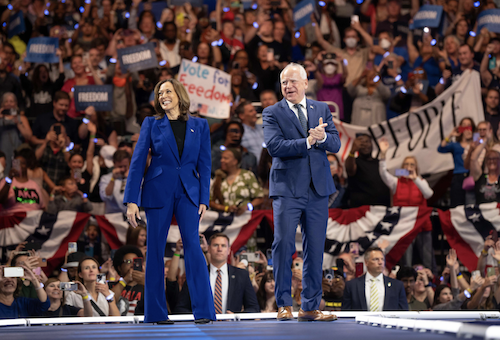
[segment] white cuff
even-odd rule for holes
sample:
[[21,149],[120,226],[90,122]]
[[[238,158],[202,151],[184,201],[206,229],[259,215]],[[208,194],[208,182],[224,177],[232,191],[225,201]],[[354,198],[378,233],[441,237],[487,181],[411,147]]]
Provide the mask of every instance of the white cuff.
[[307,149],[311,149],[311,146],[309,142],[308,137],[306,139],[306,143]]
[[316,144],[320,144],[325,142],[327,138],[327,135],[325,131],[324,136],[325,137],[321,140],[316,142],[318,143]]

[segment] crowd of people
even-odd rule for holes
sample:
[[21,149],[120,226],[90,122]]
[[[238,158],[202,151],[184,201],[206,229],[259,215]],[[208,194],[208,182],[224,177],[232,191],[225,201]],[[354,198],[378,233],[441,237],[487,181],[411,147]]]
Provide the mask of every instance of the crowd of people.
[[[328,198],[329,208],[354,208],[366,205],[423,206],[441,199],[441,207],[498,202],[500,193],[500,91],[498,72],[500,61],[500,36],[484,28],[477,33],[477,15],[496,6],[492,1],[452,0],[432,2],[443,7],[442,28],[408,30],[408,25],[423,3],[412,0],[408,9],[398,0],[330,1],[318,2],[318,15],[311,15],[311,23],[297,29],[293,19],[294,0],[248,2],[217,0],[198,8],[189,4],[153,9],[162,2],[110,0],[15,0],[0,6],[0,191],[0,216],[39,210],[52,214],[67,210],[95,214],[126,213],[127,207],[123,204],[130,164],[144,119],[157,114],[153,87],[160,81],[176,78],[183,58],[220,69],[231,75],[231,111],[228,119],[206,118],[210,127],[212,176],[209,209],[238,216],[254,209],[272,209],[269,185],[272,159],[266,149],[260,112],[280,101],[280,72],[291,61],[303,65],[309,80],[306,97],[327,102],[334,116],[344,122],[367,127],[416,109],[432,101],[469,70],[479,72],[485,120],[462,119],[439,145],[430,146],[442,153],[452,153],[454,164],[448,191],[437,190],[423,176],[415,156],[405,157],[396,176],[388,171],[385,158],[389,145],[386,139],[374,140],[367,134],[358,134],[344,162],[338,154],[328,154],[330,169],[337,191]],[[127,245],[114,251],[102,243],[98,222],[92,218],[78,241],[77,252],[67,254],[64,264],[53,273],[42,272],[37,254],[18,246],[0,271],[0,318],[39,316],[89,316],[142,314],[144,309],[144,262],[136,266],[135,258],[146,258],[146,224],[128,231]],[[402,291],[400,304],[385,309],[499,309],[498,270],[485,264],[488,257],[496,264],[500,259],[500,244],[488,237],[478,264],[479,273],[465,273],[451,248],[442,276],[437,274],[433,263],[431,222],[417,238],[420,264],[413,259],[411,248],[403,258],[398,271],[385,269],[383,248],[373,249],[358,259],[352,252],[340,255],[335,268],[324,271],[322,309],[371,309],[369,301],[356,301],[355,292],[362,280],[388,275]],[[215,267],[227,276],[221,312],[276,312],[272,261],[261,252],[257,263],[230,254],[229,237],[220,233],[199,241],[206,257],[213,291]],[[170,313],[191,313],[190,298],[182,264],[182,242],[178,242],[174,256],[165,262],[166,301]],[[153,42],[159,65],[154,69],[124,73],[117,60],[120,49]],[[74,86],[112,84],[113,111],[100,111],[91,106],[80,112],[75,107]],[[25,62],[28,40],[43,36],[58,38],[57,64]],[[292,294],[296,311],[300,308],[302,258],[293,259]],[[4,268],[21,267],[25,273],[18,279],[4,276]],[[10,23],[21,15],[25,29],[12,35]],[[367,275],[356,278],[355,262],[364,262]],[[381,151],[374,157],[374,143]]]

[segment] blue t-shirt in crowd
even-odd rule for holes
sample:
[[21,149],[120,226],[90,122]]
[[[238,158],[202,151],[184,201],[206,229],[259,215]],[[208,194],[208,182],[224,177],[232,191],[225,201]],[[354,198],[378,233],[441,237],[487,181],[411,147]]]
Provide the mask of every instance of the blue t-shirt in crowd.
[[426,72],[427,76],[427,78],[429,81],[429,86],[434,87],[439,81],[441,77],[441,70],[440,70],[438,62],[433,58],[429,58],[426,62],[423,62],[422,57],[420,56],[415,60],[414,65],[414,69],[418,67],[422,67]]
[[50,306],[50,300],[48,299],[43,303],[38,299],[29,298],[21,297],[16,297],[14,301],[11,306],[7,306],[1,303],[0,304],[0,319],[7,319],[20,318],[35,317],[42,316],[44,312],[48,310]]
[[464,149],[459,142],[452,142],[448,143],[445,147],[439,146],[438,148],[438,152],[443,153],[452,153],[455,167],[454,168],[453,173],[456,174],[468,173],[468,171],[464,166],[464,161],[462,156],[464,152]]
[[[409,65],[409,57],[408,53],[406,49],[401,47],[394,47],[393,52],[395,54],[404,58],[405,62],[401,67],[401,74],[402,80],[406,82],[407,78],[408,78],[408,74],[411,70],[410,66]],[[374,59],[374,64],[378,66],[382,61],[383,59],[383,55],[376,55]]]

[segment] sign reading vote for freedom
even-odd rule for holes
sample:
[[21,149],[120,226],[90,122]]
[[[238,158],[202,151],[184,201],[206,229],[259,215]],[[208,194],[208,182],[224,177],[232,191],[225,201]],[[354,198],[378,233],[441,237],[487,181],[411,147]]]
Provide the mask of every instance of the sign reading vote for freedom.
[[440,26],[443,9],[443,6],[433,5],[423,5],[420,9],[415,15],[413,19],[413,24],[410,25],[410,29],[429,27],[435,28]]
[[125,73],[130,70],[131,72],[154,68],[158,66],[158,61],[154,49],[154,45],[152,42],[144,44],[130,47],[117,50],[121,68],[122,72]]
[[295,24],[297,30],[311,22],[311,15],[315,9],[315,0],[303,0],[296,5],[293,12],[293,17]]
[[500,9],[489,9],[491,10],[486,10],[480,13],[477,19],[477,33],[479,33],[484,26],[491,32],[500,33]]
[[36,38],[30,38],[26,51],[27,53],[24,61],[34,63],[59,63],[59,57],[55,54],[58,48],[59,43],[58,38],[40,37]]
[[78,111],[84,111],[87,107],[92,106],[94,107],[96,111],[112,111],[113,97],[113,85],[89,85],[85,86],[75,86],[74,91],[75,109]]
[[214,118],[224,119],[229,117],[230,109],[230,102],[231,76],[227,73],[215,68],[183,59],[181,65],[179,72],[179,80],[185,87],[188,93],[191,102],[190,111],[198,111],[201,115]]

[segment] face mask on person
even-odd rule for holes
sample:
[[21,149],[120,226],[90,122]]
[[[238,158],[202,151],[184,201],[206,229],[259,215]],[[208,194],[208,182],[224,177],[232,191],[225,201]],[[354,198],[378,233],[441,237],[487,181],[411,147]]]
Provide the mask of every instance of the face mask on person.
[[124,87],[126,84],[126,80],[127,82],[126,78],[116,77],[114,77],[113,80],[113,84],[118,87]]
[[354,38],[347,38],[345,41],[347,47],[352,48],[356,47],[357,43],[357,40]]
[[385,50],[389,49],[391,46],[391,42],[389,40],[385,39],[381,39],[380,43],[380,47],[384,49]]
[[337,68],[335,65],[331,64],[328,64],[323,67],[324,69],[325,74],[330,75],[334,74]]

